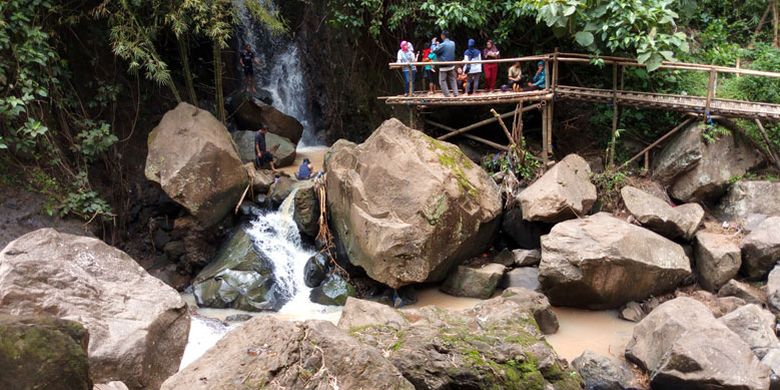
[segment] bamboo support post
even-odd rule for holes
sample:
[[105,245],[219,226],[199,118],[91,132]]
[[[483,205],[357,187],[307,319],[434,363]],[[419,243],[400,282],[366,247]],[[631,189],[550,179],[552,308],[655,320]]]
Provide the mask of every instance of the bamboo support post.
[[714,68],[712,68],[709,75],[707,95],[705,106],[705,115],[709,116],[712,104],[712,100],[714,99],[716,95],[715,91],[717,82],[717,75],[718,71]]
[[650,169],[649,167],[650,165],[650,161],[649,150],[646,150],[644,154],[644,168],[643,172],[646,174],[648,173]]
[[[480,121],[468,126],[458,129],[453,129],[453,131],[447,134],[441,136],[436,139],[440,140],[445,140],[454,136],[459,135],[477,128],[487,125],[496,121],[496,117],[492,117],[487,119]],[[538,108],[540,106],[538,104],[529,106],[523,108],[523,111],[527,111],[529,110]],[[507,118],[513,115],[515,113],[512,111],[502,114],[501,113],[501,118]]]
[[767,150],[771,160],[773,160],[773,162],[780,170],[780,160],[777,155],[773,149],[772,144],[764,127],[761,121],[756,117],[755,122],[763,139],[767,146]]
[[515,142],[510,132],[503,121],[500,114],[494,109],[489,110],[497,120],[504,133],[508,140],[510,146],[515,146]]
[[548,157],[549,153],[548,146],[548,139],[547,141],[548,133],[546,127],[548,112],[546,105],[542,110],[542,158],[544,170],[546,170],[548,166]]
[[675,127],[660,138],[648,146],[628,160],[621,165],[620,168],[621,169],[625,167],[629,164],[637,159],[647,153],[655,147],[674,134],[689,124],[697,118],[691,116]]
[[613,107],[612,130],[610,142],[608,150],[608,169],[614,169],[614,160],[617,137],[618,115],[619,115],[617,98],[618,84],[618,65],[613,63],[613,78],[612,101]]
[[[462,134],[462,136],[484,144],[494,148],[498,150],[505,151],[509,151],[509,148],[505,146],[470,134]],[[458,130],[453,128],[430,120],[426,120],[425,122],[433,126],[449,132],[453,132]]]

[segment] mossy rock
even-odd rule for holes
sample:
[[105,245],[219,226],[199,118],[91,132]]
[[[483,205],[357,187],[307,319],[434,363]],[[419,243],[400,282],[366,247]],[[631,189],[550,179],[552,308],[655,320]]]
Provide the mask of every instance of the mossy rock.
[[0,316],[0,389],[45,389],[92,390],[92,383],[89,376],[89,367],[87,358],[88,332],[82,325],[77,322],[49,317],[28,317]]

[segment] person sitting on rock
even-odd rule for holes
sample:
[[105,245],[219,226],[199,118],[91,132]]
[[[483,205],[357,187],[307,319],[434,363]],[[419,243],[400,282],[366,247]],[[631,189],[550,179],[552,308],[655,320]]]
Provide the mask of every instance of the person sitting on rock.
[[295,177],[299,180],[307,180],[311,178],[315,169],[308,158],[304,158],[303,161],[299,167]]
[[263,169],[268,163],[272,171],[276,171],[274,164],[274,157],[272,153],[267,149],[266,138],[266,134],[268,130],[265,125],[261,125],[255,136],[255,151],[256,155],[255,160],[255,165],[257,169]]

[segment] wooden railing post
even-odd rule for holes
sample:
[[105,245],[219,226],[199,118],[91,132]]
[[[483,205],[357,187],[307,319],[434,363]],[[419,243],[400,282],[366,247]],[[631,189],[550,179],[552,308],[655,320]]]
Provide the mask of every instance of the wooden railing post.
[[712,67],[710,70],[707,95],[705,106],[705,115],[708,119],[710,117],[710,113],[712,101],[716,97],[717,79],[718,72],[716,68]]
[[613,96],[612,101],[613,107],[612,130],[610,143],[608,149],[608,167],[610,170],[614,169],[614,161],[617,136],[618,116],[619,116],[617,99],[618,85],[618,66],[615,62],[613,65],[613,83],[612,94]]

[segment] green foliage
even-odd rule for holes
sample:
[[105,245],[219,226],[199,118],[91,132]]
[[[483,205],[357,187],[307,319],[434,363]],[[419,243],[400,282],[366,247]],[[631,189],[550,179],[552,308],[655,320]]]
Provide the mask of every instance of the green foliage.
[[520,153],[516,152],[514,149],[507,153],[497,153],[483,157],[481,164],[484,169],[490,173],[498,173],[500,172],[507,173],[511,172],[518,178],[530,183],[538,177],[541,164],[538,160],[531,158],[527,153],[521,154],[525,157],[520,157]]
[[109,124],[105,122],[95,123],[90,120],[86,121],[87,129],[77,134],[77,143],[74,148],[80,152],[90,161],[95,158],[98,154],[108,151],[110,147],[118,141],[118,138],[111,132]]
[[591,178],[597,189],[599,204],[596,206],[602,211],[611,211],[617,209],[621,198],[620,195],[620,191],[624,185],[628,177],[624,172],[618,171],[608,171],[601,173],[593,174]]
[[720,126],[713,125],[709,125],[703,130],[701,135],[703,140],[708,144],[712,144],[713,143],[722,137],[730,134],[730,131],[724,127]]

